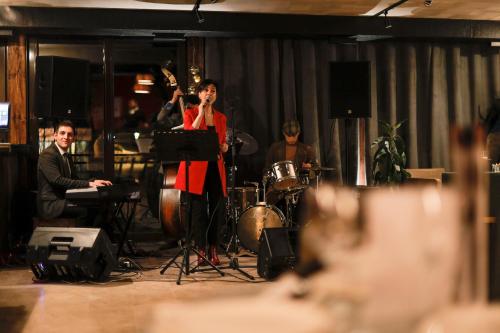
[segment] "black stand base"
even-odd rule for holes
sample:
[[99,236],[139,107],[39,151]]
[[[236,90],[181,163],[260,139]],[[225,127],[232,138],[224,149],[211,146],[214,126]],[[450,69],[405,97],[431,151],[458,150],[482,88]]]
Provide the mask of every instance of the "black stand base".
[[237,271],[249,279],[254,280],[255,280],[254,276],[251,275],[243,270],[241,269],[244,268],[249,268],[254,267],[256,268],[258,266],[240,266],[239,263],[238,257],[233,256],[232,258],[229,254],[225,255],[229,258],[229,262],[228,266],[223,266],[219,268],[224,269],[232,269]]
[[[203,259],[204,262],[211,266],[210,270],[215,270],[222,276],[226,275],[219,268],[214,265],[204,256],[196,249],[191,246],[181,245],[181,248],[179,250],[171,260],[167,262],[160,272],[163,275],[168,268],[174,264],[179,268],[179,274],[176,283],[178,285],[180,285],[183,272],[187,277],[191,273],[195,272],[194,268],[190,271],[190,261],[189,263],[190,252],[192,251]],[[183,256],[181,266],[176,261],[176,259],[182,254]]]
[[229,262],[227,266],[219,266],[217,267],[210,263],[211,268],[199,268],[199,266],[194,267],[191,271],[191,273],[196,272],[203,272],[210,271],[214,269],[215,269],[220,272],[220,270],[227,269],[232,269],[237,271],[249,279],[254,280],[255,278],[251,275],[240,268],[255,268],[258,266],[246,266],[244,267],[239,265],[239,261],[237,256],[231,256],[228,251],[225,251],[225,255],[229,260]]

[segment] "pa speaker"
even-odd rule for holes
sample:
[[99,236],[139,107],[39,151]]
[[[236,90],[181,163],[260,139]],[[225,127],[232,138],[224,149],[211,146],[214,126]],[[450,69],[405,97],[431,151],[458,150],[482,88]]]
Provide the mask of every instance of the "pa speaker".
[[112,270],[116,268],[116,261],[109,238],[101,229],[93,228],[68,228],[46,227],[37,227],[33,233],[28,245],[27,256],[27,261],[30,265],[35,277],[40,280],[65,280],[69,281],[90,280],[98,281],[107,278]]
[[38,56],[36,59],[36,72],[35,79],[36,83],[35,98],[35,107],[36,113],[38,118],[60,119],[89,119],[88,104],[89,78],[89,62],[84,60],[51,56]]
[[331,62],[330,69],[330,118],[367,118],[371,116],[370,85],[370,62]]
[[258,275],[266,279],[273,279],[283,272],[294,268],[297,262],[298,236],[298,232],[296,229],[284,228],[263,228],[259,241],[260,242],[259,247],[257,267]]

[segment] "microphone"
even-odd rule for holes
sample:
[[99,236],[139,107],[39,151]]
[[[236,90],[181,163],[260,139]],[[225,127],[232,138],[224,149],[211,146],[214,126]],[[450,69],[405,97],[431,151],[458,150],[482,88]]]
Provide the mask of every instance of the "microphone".
[[205,103],[209,103],[210,101],[210,96],[207,96],[205,102]]

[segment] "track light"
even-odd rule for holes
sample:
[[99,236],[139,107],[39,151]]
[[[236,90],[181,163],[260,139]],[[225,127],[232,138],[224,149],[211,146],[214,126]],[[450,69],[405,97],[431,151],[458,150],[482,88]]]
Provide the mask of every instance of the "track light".
[[390,23],[390,19],[387,15],[388,13],[387,9],[384,13],[385,27],[387,29],[388,29],[392,28],[391,21]]
[[200,13],[198,9],[194,10],[194,13],[198,23],[200,24],[204,22],[205,20],[201,13]]
[[197,0],[193,8],[193,12],[195,16],[198,23],[200,24],[204,22],[205,21],[202,15],[199,10],[200,4],[202,0]]
[[432,4],[432,0],[424,0],[424,4],[426,7],[430,7]]

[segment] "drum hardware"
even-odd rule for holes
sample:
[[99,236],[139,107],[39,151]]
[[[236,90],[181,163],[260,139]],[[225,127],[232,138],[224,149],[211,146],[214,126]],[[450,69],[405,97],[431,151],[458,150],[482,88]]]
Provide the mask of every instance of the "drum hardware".
[[332,172],[336,170],[335,168],[329,167],[324,167],[316,165],[314,165],[309,169],[315,173],[316,187],[315,189],[317,193],[317,191],[319,187],[321,179],[321,176],[322,172]]
[[286,195],[285,198],[285,211],[286,209],[285,216],[285,225],[288,227],[293,227],[297,224],[293,221],[293,209],[297,207],[296,206],[298,202],[298,194],[296,193],[297,194]]
[[[297,207],[300,194],[311,185],[309,175],[311,169],[303,170],[297,172],[292,162],[290,161],[281,161],[272,164],[269,170],[264,173],[263,181],[264,187],[265,199],[268,204],[274,205],[283,200],[284,202],[283,212],[285,216],[284,223],[287,227],[294,227],[298,224],[293,221],[294,211]],[[316,189],[319,185],[319,173],[316,173]]]
[[[232,213],[234,209],[234,216],[236,223],[233,225],[236,226],[239,220],[242,213],[248,208],[256,205],[261,201],[259,200],[260,194],[259,183],[257,182],[243,181],[244,185],[251,185],[254,187],[235,187],[234,200],[227,200],[227,211],[231,213],[227,215],[227,216],[232,226]],[[239,247],[240,242],[238,237],[237,232],[233,232],[226,246],[226,251],[228,253],[233,241],[235,241]],[[233,191],[230,187],[227,192],[231,195]]]

